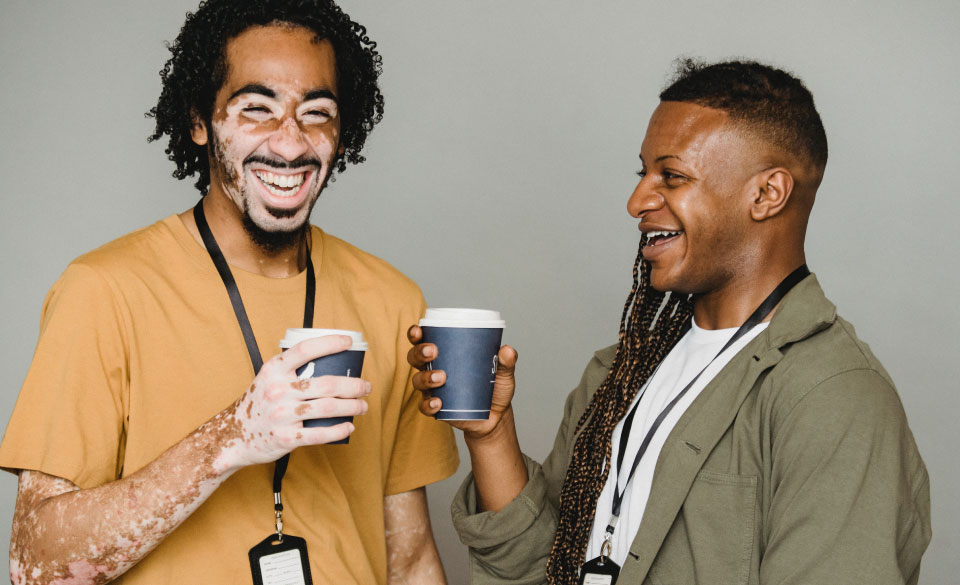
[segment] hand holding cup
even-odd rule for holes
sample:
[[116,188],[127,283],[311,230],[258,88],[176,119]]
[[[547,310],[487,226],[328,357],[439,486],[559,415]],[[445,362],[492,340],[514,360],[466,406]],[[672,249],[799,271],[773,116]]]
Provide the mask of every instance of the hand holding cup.
[[[413,386],[423,394],[420,409],[423,414],[433,416],[463,430],[467,437],[479,438],[485,436],[497,428],[505,413],[509,411],[515,387],[514,370],[518,353],[510,346],[503,346],[498,349],[503,322],[489,317],[490,311],[455,309],[428,309],[426,318],[408,330],[408,340],[415,346],[408,352],[407,361],[420,371],[413,376]],[[456,323],[451,313],[461,317],[466,314],[472,319],[472,323]],[[437,359],[446,348],[445,359]],[[451,371],[442,370],[437,364],[444,365]],[[478,319],[477,314],[483,315],[484,319]]]
[[334,426],[311,428],[304,426],[305,420],[360,415],[368,410],[367,404],[363,398],[371,393],[371,384],[358,378],[335,376],[300,379],[296,371],[313,360],[350,349],[353,341],[349,336],[332,335],[304,340],[266,362],[247,390],[232,406],[221,413],[223,420],[211,424],[220,424],[228,432],[220,462],[226,468],[239,468],[249,465],[274,461],[297,447],[335,442],[347,438],[354,429],[353,423],[345,422]]
[[[352,341],[347,350],[318,357],[308,362],[296,370],[299,380],[306,380],[330,376],[342,376],[359,379],[368,345],[361,332],[348,330],[307,328],[288,328],[285,337],[279,345],[284,351],[307,339],[347,335]],[[303,420],[304,428],[327,427],[334,426],[346,422],[353,423],[353,416],[333,416]],[[332,442],[328,444],[349,444],[349,437]]]

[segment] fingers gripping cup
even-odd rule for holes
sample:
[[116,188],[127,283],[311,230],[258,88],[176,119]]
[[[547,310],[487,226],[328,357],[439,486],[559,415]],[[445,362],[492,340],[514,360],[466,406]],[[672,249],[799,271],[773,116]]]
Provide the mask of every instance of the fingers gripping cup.
[[428,368],[446,372],[446,381],[444,385],[434,390],[433,394],[442,400],[442,408],[434,417],[439,420],[487,420],[490,411],[497,364],[497,357],[505,324],[499,312],[479,309],[439,308],[427,309],[424,317],[419,323],[423,333],[422,342],[436,344],[439,353]]
[[[328,375],[360,378],[363,362],[368,345],[363,339],[362,333],[357,331],[330,329],[291,328],[286,330],[286,336],[280,343],[280,347],[285,350],[307,339],[332,335],[343,335],[351,337],[353,341],[350,349],[341,352],[320,357],[305,364],[296,370],[299,380]],[[353,416],[303,420],[304,427],[322,427],[331,426],[345,422],[353,422]],[[348,437],[328,444],[349,444]]]

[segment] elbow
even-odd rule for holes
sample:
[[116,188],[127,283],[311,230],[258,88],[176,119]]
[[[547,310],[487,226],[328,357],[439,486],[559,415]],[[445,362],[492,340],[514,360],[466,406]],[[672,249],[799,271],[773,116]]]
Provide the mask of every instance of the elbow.
[[9,575],[11,585],[20,585],[35,584],[40,582],[41,574],[41,569],[29,560],[29,556],[22,548],[17,546],[17,542],[14,538],[11,542],[9,560]]
[[22,545],[19,541],[18,534],[19,532],[17,523],[15,521],[12,532],[9,553],[9,565],[8,563],[10,583],[13,585],[24,585],[26,582],[25,558]]
[[22,555],[17,555],[11,550],[9,572],[11,585],[34,585],[56,583],[69,583],[73,585],[96,585],[108,582],[111,578],[108,572],[104,571],[104,567],[95,567],[85,561],[72,562],[65,570],[59,570],[52,568],[45,570],[38,565],[24,560]]
[[15,528],[11,544],[9,559],[9,576],[12,585],[40,585],[54,583],[69,583],[73,585],[95,585],[108,582],[111,576],[104,566],[95,566],[86,560],[78,560],[62,564],[57,562],[55,558],[41,558],[36,543],[23,541],[17,537],[17,532]]
[[10,583],[13,585],[24,585],[27,583],[26,572],[22,563],[21,555],[11,546],[9,561],[9,571]]

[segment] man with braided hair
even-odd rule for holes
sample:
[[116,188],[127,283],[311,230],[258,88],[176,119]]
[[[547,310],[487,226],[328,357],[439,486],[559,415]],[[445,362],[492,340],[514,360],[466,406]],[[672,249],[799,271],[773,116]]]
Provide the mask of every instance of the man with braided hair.
[[[805,265],[804,241],[806,226],[827,159],[826,135],[809,91],[792,75],[758,63],[735,61],[706,65],[684,60],[674,81],[660,96],[641,147],[641,179],[628,202],[628,211],[640,221],[641,241],[631,291],[624,308],[618,344],[597,352],[567,402],[553,450],[541,465],[520,452],[512,403],[517,353],[507,345],[500,349],[492,412],[488,420],[450,423],[463,430],[473,469],[453,502],[453,522],[470,551],[474,584],[825,584],[918,583],[920,559],[930,539],[929,482],[891,379],[848,323],[840,318]],[[413,381],[424,394],[421,411],[432,415],[441,405],[430,392],[444,383],[443,371],[421,371]],[[437,346],[420,343],[421,331],[413,326],[408,360],[419,369],[437,356]]]
[[[424,486],[453,474],[458,462],[452,429],[418,414],[419,394],[411,385],[404,324],[421,316],[425,303],[416,285],[389,265],[309,224],[310,212],[331,175],[361,161],[364,141],[384,111],[378,83],[381,57],[363,29],[330,0],[206,0],[186,20],[165,67],[153,139],[169,136],[168,154],[178,179],[195,176],[202,198],[196,207],[116,240],[73,261],[46,298],[39,344],[0,449],[0,466],[20,474],[12,535],[10,573],[14,584],[237,584],[244,583],[323,584],[446,583],[429,523]],[[296,369],[315,358],[349,349],[353,340],[344,334],[308,339],[278,354],[286,328],[309,327],[361,331],[368,344],[362,379],[344,376],[298,377]]]

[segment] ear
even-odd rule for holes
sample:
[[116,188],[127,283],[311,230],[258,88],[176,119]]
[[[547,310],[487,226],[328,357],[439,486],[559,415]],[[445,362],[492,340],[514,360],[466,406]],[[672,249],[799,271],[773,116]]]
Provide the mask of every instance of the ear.
[[208,138],[207,125],[195,110],[191,110],[191,115],[192,123],[190,131],[193,142],[200,146],[205,146],[208,142]]
[[750,208],[751,218],[756,221],[762,221],[780,214],[786,206],[794,186],[794,180],[791,173],[783,167],[775,167],[764,171],[757,176],[758,185]]

